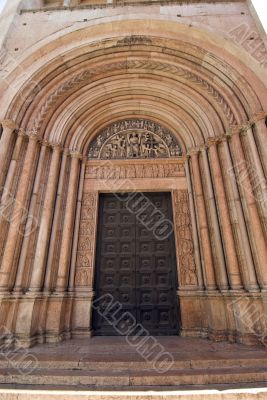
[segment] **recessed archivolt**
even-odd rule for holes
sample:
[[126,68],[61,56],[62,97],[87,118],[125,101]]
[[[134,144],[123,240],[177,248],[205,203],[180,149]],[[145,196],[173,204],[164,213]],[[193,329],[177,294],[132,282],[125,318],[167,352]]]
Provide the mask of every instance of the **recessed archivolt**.
[[[201,104],[202,113],[199,109],[199,120],[207,119],[205,113],[205,102],[210,104],[213,109],[209,117],[211,119],[219,119],[225,131],[232,125],[243,123],[255,112],[261,111],[260,103],[247,82],[239,76],[237,72],[214,56],[206,53],[205,58],[197,59],[196,46],[181,44],[182,51],[178,58],[178,51],[167,48],[159,48],[160,38],[156,40],[157,46],[152,47],[152,37],[149,46],[139,45],[130,46],[124,41],[125,47],[121,48],[115,47],[105,48],[107,42],[98,42],[98,48],[102,47],[101,54],[97,57],[97,52],[87,53],[89,61],[83,57],[83,62],[79,62],[79,57],[68,61],[57,70],[55,69],[50,79],[48,74],[44,76],[44,70],[39,71],[39,75],[43,75],[44,80],[40,79],[40,87],[44,88],[35,96],[34,101],[26,102],[19,107],[17,99],[13,104],[7,117],[11,117],[15,110],[21,110],[18,116],[19,123],[25,128],[35,128],[44,134],[49,124],[50,133],[57,131],[49,121],[55,121],[59,109],[66,104],[67,99],[72,99],[74,108],[76,103],[80,103],[82,89],[94,85],[99,85],[99,96],[101,92],[101,79],[116,80],[116,76],[122,75],[130,80],[136,73],[140,74],[139,79],[148,75],[158,78],[158,87],[163,93],[167,91],[169,86],[165,84],[166,79],[172,80],[173,84],[182,87],[187,85],[188,91],[192,96],[187,104]],[[76,115],[73,113],[71,120],[61,124],[67,130],[74,131],[69,128],[75,124]],[[173,111],[179,113],[181,109],[179,95],[180,88],[177,89],[176,110],[173,106]],[[105,101],[101,101],[100,97],[94,103],[103,108],[98,113],[104,113]],[[205,125],[211,136],[218,129],[220,122],[212,128]],[[145,116],[149,116],[149,108],[145,112],[139,107],[135,110],[132,106],[132,112],[138,111]],[[164,102],[161,97],[157,94],[158,108],[164,109]],[[87,95],[87,102],[89,105],[92,94],[91,88]],[[94,118],[87,107],[86,118]],[[200,131],[206,130],[199,122]],[[107,100],[111,94],[107,91],[106,96]],[[114,97],[121,95],[115,91]],[[120,105],[116,99],[113,104]],[[130,91],[128,95],[137,95]],[[103,124],[110,123],[108,119]],[[83,136],[83,142],[88,141]],[[124,110],[126,116],[128,110]],[[128,116],[132,115],[129,110]],[[119,61],[110,62],[115,59]],[[206,134],[202,131],[202,136]],[[124,43],[120,42],[120,46]],[[199,49],[199,53],[203,52]]]
[[[68,147],[83,148],[83,142],[87,141],[88,132],[91,139],[108,123],[112,120],[116,121],[124,116],[133,117],[140,114],[152,117],[160,123],[169,127],[183,141],[185,148],[194,145],[194,140],[198,143],[203,143],[204,138],[214,134],[220,134],[224,132],[222,123],[211,105],[198,94],[194,94],[193,89],[176,83],[177,87],[166,79],[159,84],[149,78],[136,79],[134,74],[130,82],[126,76],[118,76],[116,80],[110,82],[107,78],[99,81],[98,85],[83,87],[79,92],[67,97],[63,103],[59,106],[50,121],[45,121],[46,128],[45,139],[59,140],[63,142],[67,131],[70,142],[65,143]],[[88,98],[87,92],[91,92]],[[131,89],[129,94],[129,84]]]
[[219,104],[230,125],[236,125],[237,121],[228,103],[212,85],[199,76],[180,67],[154,61],[140,60],[133,60],[120,63],[114,63],[109,65],[105,65],[94,70],[87,70],[75,75],[70,79],[58,87],[53,93],[49,95],[44,103],[41,107],[34,121],[34,128],[38,130],[40,129],[43,121],[46,116],[53,108],[61,97],[70,93],[81,85],[85,85],[90,80],[97,80],[97,77],[106,72],[118,71],[124,69],[128,70],[131,69],[150,70],[154,73],[156,71],[173,74],[177,80],[177,77],[181,77],[190,82],[196,85],[216,102]]

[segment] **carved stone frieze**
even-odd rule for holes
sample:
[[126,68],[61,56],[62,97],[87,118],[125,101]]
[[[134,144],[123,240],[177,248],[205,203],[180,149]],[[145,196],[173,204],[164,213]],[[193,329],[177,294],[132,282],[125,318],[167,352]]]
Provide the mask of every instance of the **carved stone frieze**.
[[104,129],[91,144],[89,148],[88,157],[90,159],[133,159],[162,158],[177,157],[182,155],[182,150],[180,145],[172,133],[167,129],[152,121],[141,119],[134,119],[117,122]]
[[188,193],[187,190],[175,190],[173,194],[174,206],[174,222],[176,233],[176,242],[177,240],[176,249],[179,268],[180,287],[189,286],[196,286],[198,283],[195,260],[194,255],[194,248],[192,230],[190,214]]
[[91,280],[93,264],[96,227],[97,198],[97,193],[84,193],[82,201],[81,216],[78,245],[76,266],[75,285],[77,287],[85,287],[90,288],[92,284]]
[[91,179],[116,179],[139,178],[156,178],[177,177],[184,176],[185,173],[184,168],[184,163],[182,162],[163,163],[159,162],[155,163],[129,164],[131,163],[123,164],[119,164],[111,162],[106,163],[88,164],[86,168],[86,178]]

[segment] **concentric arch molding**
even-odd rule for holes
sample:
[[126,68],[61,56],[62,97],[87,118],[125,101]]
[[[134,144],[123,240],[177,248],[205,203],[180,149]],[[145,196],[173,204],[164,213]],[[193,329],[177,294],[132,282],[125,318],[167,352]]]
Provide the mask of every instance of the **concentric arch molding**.
[[230,125],[236,125],[237,122],[230,106],[222,95],[208,82],[199,76],[179,66],[151,60],[142,60],[138,59],[118,62],[100,66],[94,69],[87,69],[80,73],[73,76],[69,80],[65,81],[62,85],[58,86],[56,90],[48,96],[42,105],[35,119],[34,126],[35,129],[40,129],[43,121],[52,108],[55,106],[61,96],[65,96],[73,91],[78,89],[88,83],[92,82],[97,79],[98,76],[107,73],[122,70],[126,72],[131,69],[142,70],[149,70],[167,73],[169,73],[176,77],[180,77],[197,86],[202,90],[206,92],[209,97],[212,97],[215,102],[220,106]]
[[113,123],[100,132],[91,144],[90,144],[88,152],[88,159],[137,159],[178,157],[182,155],[182,148],[171,131],[157,123],[146,119],[128,119]]

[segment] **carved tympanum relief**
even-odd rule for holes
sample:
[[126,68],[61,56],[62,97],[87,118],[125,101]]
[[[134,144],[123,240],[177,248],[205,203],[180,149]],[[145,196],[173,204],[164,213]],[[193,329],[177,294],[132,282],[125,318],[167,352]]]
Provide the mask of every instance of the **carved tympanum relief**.
[[167,129],[152,121],[141,119],[137,120],[127,120],[115,123],[103,130],[91,144],[89,148],[88,159],[137,159],[160,158],[177,157],[182,155],[181,147],[171,132]]

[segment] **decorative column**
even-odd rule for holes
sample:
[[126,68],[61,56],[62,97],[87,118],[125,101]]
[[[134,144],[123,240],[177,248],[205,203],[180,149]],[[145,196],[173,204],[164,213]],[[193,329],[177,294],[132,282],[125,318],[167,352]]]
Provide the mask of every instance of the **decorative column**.
[[13,136],[13,134],[16,128],[16,124],[14,121],[10,120],[2,120],[1,122],[0,120],[2,127],[2,134],[0,138],[0,163],[1,167],[0,178],[0,185],[1,187],[4,183],[5,177],[5,173],[9,160],[7,156],[10,144],[11,144]]
[[254,125],[256,140],[258,149],[261,157],[261,161],[264,169],[265,175],[267,178],[267,129],[266,122],[267,114],[265,113],[259,113],[254,116],[253,116],[251,120]]
[[61,245],[61,249],[59,259],[59,266],[57,279],[56,292],[62,292],[66,290],[69,276],[70,260],[70,256],[73,238],[73,234],[74,218],[76,209],[77,191],[77,184],[79,172],[80,162],[81,155],[76,152],[71,152],[71,165],[69,181],[64,222],[63,227],[63,231]]
[[232,229],[237,243],[237,253],[241,270],[244,285],[247,290],[253,292],[259,290],[251,249],[244,216],[240,197],[237,186],[237,182],[233,170],[233,166],[229,148],[227,135],[220,139],[219,149],[220,153],[220,157],[222,164],[222,169],[228,202]]
[[234,168],[235,174],[240,190],[242,196],[244,200],[244,209],[247,215],[247,222],[250,234],[250,241],[252,245],[253,253],[259,282],[262,289],[267,289],[267,248],[261,223],[256,203],[248,173],[240,139],[239,134],[239,128],[231,137],[230,144],[234,162]]
[[29,288],[30,291],[39,291],[42,286],[45,272],[47,251],[48,247],[49,238],[51,231],[51,226],[54,207],[55,198],[60,166],[61,151],[62,151],[60,144],[53,144],[52,147],[53,148],[49,172],[41,218],[36,247],[31,278]]
[[14,266],[13,260],[16,248],[18,236],[20,235],[20,227],[23,215],[25,211],[25,205],[26,197],[32,172],[39,139],[36,133],[31,133],[29,136],[29,141],[21,174],[16,198],[14,202],[13,212],[12,212],[8,234],[6,240],[6,244],[3,255],[0,273],[0,290],[5,291],[9,289],[11,284],[10,279]]
[[78,198],[76,212],[75,224],[74,235],[72,251],[71,263],[70,278],[69,287],[69,291],[74,291],[75,275],[76,271],[77,251],[79,235],[79,231],[81,215],[81,210],[83,193],[83,189],[85,174],[86,160],[83,160],[81,168],[79,186]]
[[37,170],[34,182],[34,185],[30,203],[28,219],[27,219],[25,231],[28,233],[24,236],[22,245],[16,277],[15,285],[14,287],[14,291],[18,292],[22,290],[23,286],[23,282],[25,275],[25,266],[29,244],[32,237],[33,236],[29,233],[34,231],[37,227],[37,218],[34,218],[35,210],[39,188],[40,188],[40,183],[43,167],[44,169],[44,161],[48,145],[48,142],[43,141],[41,147],[40,156],[38,162]]
[[201,264],[201,259],[200,254],[199,243],[197,227],[196,214],[192,189],[192,185],[190,172],[188,156],[185,163],[185,168],[188,186],[189,203],[190,209],[192,228],[193,239],[194,245],[194,249],[195,259],[197,271],[198,283],[199,289],[203,289],[203,280]]
[[211,167],[211,171],[213,178],[213,182],[218,209],[221,229],[222,231],[222,237],[224,245],[226,260],[226,265],[231,289],[238,290],[242,288],[242,284],[241,280],[239,267],[235,247],[234,237],[232,231],[230,217],[226,195],[224,187],[224,183],[219,160],[217,146],[217,139],[209,139],[208,142],[209,152],[209,156]]
[[199,167],[199,162],[198,158],[199,150],[192,150],[190,153],[192,166],[193,184],[195,195],[197,213],[199,229],[201,242],[202,258],[202,266],[203,272],[205,279],[205,285],[207,289],[212,290],[216,289],[216,284],[213,263],[211,247],[210,239],[207,221],[207,217],[204,199],[201,179]]
[[57,190],[55,205],[55,209],[53,217],[52,226],[52,231],[49,245],[47,265],[45,274],[44,287],[45,290],[48,291],[52,290],[51,283],[52,277],[53,263],[54,255],[56,247],[56,238],[60,221],[60,211],[62,207],[62,193],[63,187],[66,171],[67,159],[69,154],[68,150],[64,150],[63,153]]
[[[258,208],[261,218],[263,229],[265,234],[265,238],[267,241],[267,187],[266,180],[263,169],[261,161],[259,157],[259,153],[256,145],[252,129],[250,125],[247,125],[242,127],[241,133],[245,146],[245,153],[247,160],[247,168],[250,180]],[[267,147],[267,141],[265,145]],[[267,130],[266,133],[267,136]]]
[[212,246],[214,256],[216,268],[216,279],[218,286],[221,290],[228,290],[229,286],[226,271],[222,241],[219,224],[215,201],[212,184],[207,154],[206,147],[202,147],[201,151],[203,163],[205,180],[206,196],[208,204],[210,217],[210,230],[212,234],[213,239],[213,248]]
[[13,198],[11,194],[11,189],[16,170],[21,149],[23,141],[26,136],[24,132],[20,131],[18,135],[13,153],[6,178],[2,195],[1,200],[1,210],[2,210],[0,218],[0,232],[2,232],[3,227],[7,220],[7,216],[9,216],[9,209],[13,202]]

